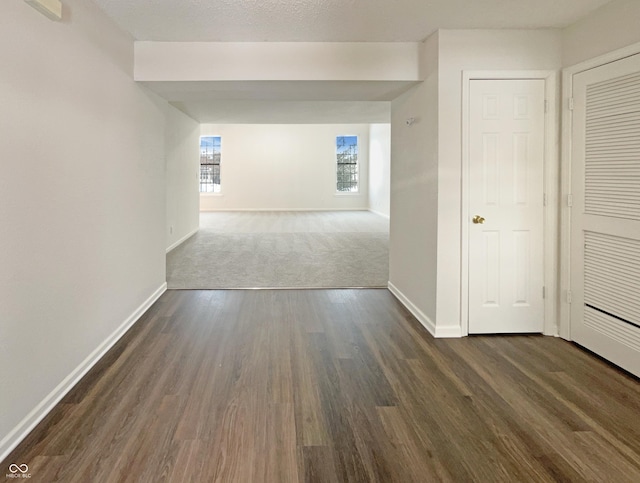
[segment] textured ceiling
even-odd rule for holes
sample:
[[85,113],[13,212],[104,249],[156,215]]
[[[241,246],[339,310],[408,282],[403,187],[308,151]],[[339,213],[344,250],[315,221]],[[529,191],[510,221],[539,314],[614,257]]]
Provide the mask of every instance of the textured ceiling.
[[[316,42],[366,42],[421,41],[438,29],[563,28],[610,1],[608,0],[92,0],[137,40],[161,41],[282,42],[293,41]],[[149,87],[200,122],[238,123],[369,122],[389,122],[389,101],[410,87],[412,83],[285,82],[173,83],[149,83]]]
[[112,18],[138,40],[177,41],[337,41],[351,42],[372,41],[388,42],[395,41],[420,41],[439,28],[559,28],[567,26],[593,10],[609,2],[609,0],[93,0]]

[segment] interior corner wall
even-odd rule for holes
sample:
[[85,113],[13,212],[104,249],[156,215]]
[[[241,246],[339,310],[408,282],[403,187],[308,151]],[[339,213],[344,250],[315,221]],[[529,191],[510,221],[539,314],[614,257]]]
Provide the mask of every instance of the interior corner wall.
[[[424,61],[423,71],[425,80],[391,102],[391,183],[389,269],[389,287],[429,330],[434,334],[436,311],[436,292],[438,188],[438,34],[433,34],[425,43],[422,54]],[[416,119],[412,125],[406,124],[409,118]]]
[[3,230],[0,246],[0,460],[71,386],[116,335],[165,289],[165,191],[164,132],[167,103],[132,81],[133,43],[94,3],[84,0],[64,0],[63,21],[53,22],[22,1],[0,1],[0,106],[0,220]]
[[177,109],[168,106],[165,140],[166,172],[166,224],[165,229],[167,250],[175,247],[198,230],[199,226],[199,146],[200,124]]
[[371,124],[369,132],[369,209],[374,212],[388,218],[390,211],[390,144],[391,128],[390,124]]
[[[231,210],[368,210],[368,199],[369,124],[202,124],[201,135],[221,135],[221,194],[200,194],[200,207],[202,211]],[[336,137],[342,135],[357,135],[359,154],[359,193],[336,194]]]
[[563,66],[567,67],[599,56],[614,50],[622,48],[640,42],[640,30],[639,26],[640,12],[640,2],[636,0],[614,0],[577,22],[562,31],[562,47],[563,51],[562,60]]
[[439,108],[438,227],[438,270],[437,323],[439,327],[459,328],[461,323],[461,206],[462,112],[462,73],[466,70],[487,71],[496,70],[545,70],[558,71],[561,67],[561,32],[557,30],[441,30],[439,40]]

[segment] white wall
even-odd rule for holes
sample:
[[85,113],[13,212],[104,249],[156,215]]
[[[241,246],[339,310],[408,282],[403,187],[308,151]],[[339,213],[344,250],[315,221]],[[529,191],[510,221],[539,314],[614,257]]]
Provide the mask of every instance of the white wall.
[[[367,80],[390,81],[399,80],[418,81],[418,44],[411,42],[191,42],[164,42],[140,41],[135,43],[135,79],[142,81],[197,81],[298,80],[306,81]],[[202,61],[211,58],[211,63]]]
[[199,224],[199,148],[200,124],[176,109],[172,109],[168,112],[165,139],[166,173],[166,249],[171,249],[198,230]]
[[124,324],[135,319],[136,312],[163,290],[165,279],[165,239],[164,113],[168,105],[132,81],[133,43],[93,3],[85,0],[64,0],[64,21],[52,22],[22,1],[0,2],[0,200],[0,412],[0,459],[86,368],[89,356],[97,357],[106,340]]
[[371,124],[369,132],[369,209],[384,216],[389,217],[390,211],[390,154],[391,128],[390,124]]
[[[433,333],[436,314],[437,213],[438,204],[438,33],[428,38],[423,48],[423,69],[426,80],[392,102],[391,111],[391,184],[389,276],[390,288],[414,313]],[[406,120],[412,117],[416,118],[415,124],[407,127]]]
[[562,35],[563,54],[562,58],[563,66],[567,67],[629,45],[640,42],[640,2],[636,0],[616,0],[607,4],[576,23],[563,30]]
[[[368,209],[368,165],[369,125],[347,124],[312,125],[250,124],[222,125],[202,124],[201,135],[221,135],[221,194],[201,194],[201,210],[317,210]],[[360,190],[357,194],[336,194],[336,138],[340,135],[357,135],[359,140]]]
[[[424,43],[420,61],[420,75],[426,79],[422,84],[392,102],[390,264],[390,287],[434,334],[441,336],[453,336],[461,334],[461,245],[462,75],[464,70],[559,70],[561,66],[561,33],[556,30],[440,30]],[[408,117],[415,117],[418,121],[410,129],[404,124]]]
[[459,327],[461,322],[461,194],[461,163],[462,71],[467,70],[551,70],[556,71],[561,68],[561,33],[556,30],[441,30],[439,40],[439,109],[438,209],[437,317],[437,325],[444,327]]

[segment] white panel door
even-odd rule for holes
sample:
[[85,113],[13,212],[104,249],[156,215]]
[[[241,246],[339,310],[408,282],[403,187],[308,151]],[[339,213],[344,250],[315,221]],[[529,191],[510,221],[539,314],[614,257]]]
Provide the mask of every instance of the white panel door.
[[574,108],[572,122],[572,192],[573,204],[571,214],[571,339],[640,377],[640,54],[574,75],[573,80]]
[[542,332],[544,324],[543,277],[544,271],[543,244],[544,84],[544,80],[470,80],[469,141],[469,228],[469,333],[519,333]]

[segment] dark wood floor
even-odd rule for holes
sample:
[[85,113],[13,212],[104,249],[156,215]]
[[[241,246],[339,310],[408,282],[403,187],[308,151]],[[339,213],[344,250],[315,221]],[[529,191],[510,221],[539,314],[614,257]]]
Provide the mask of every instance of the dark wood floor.
[[168,291],[160,300],[2,464],[28,464],[32,481],[97,482],[186,482],[276,482],[301,481],[319,482],[538,481],[640,481],[640,382],[564,340],[541,336],[479,337],[435,341],[386,290],[302,291]]

